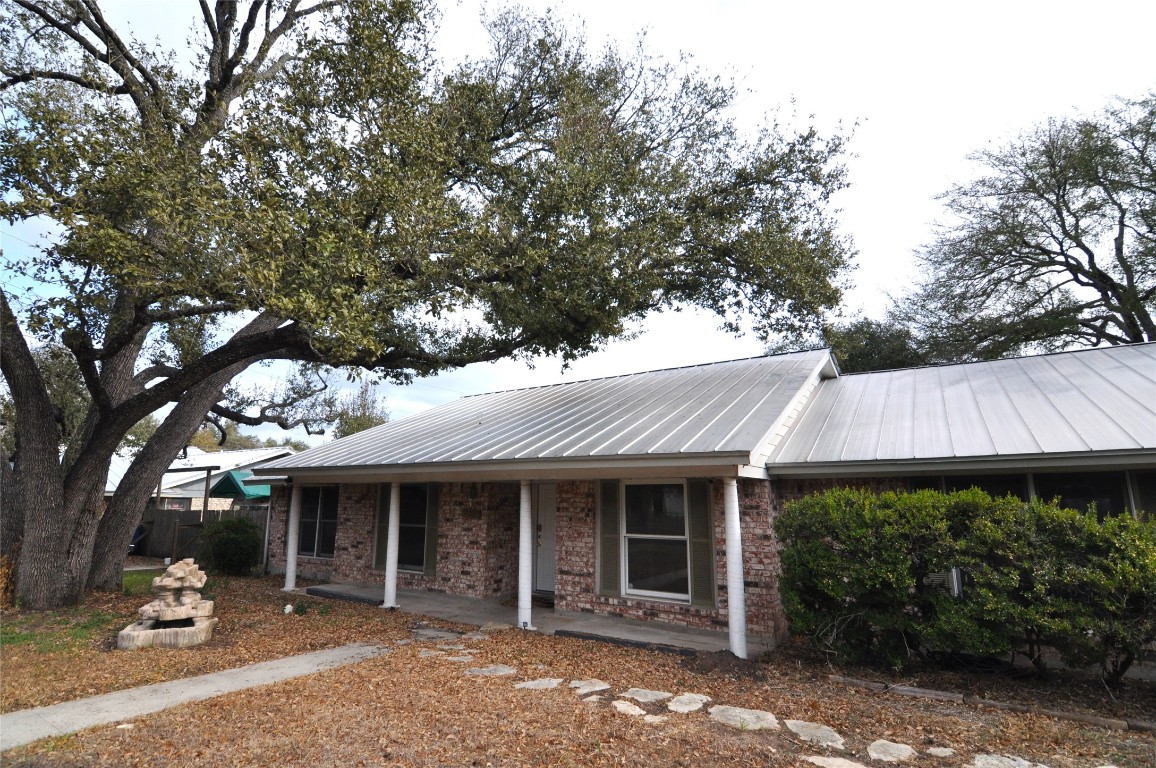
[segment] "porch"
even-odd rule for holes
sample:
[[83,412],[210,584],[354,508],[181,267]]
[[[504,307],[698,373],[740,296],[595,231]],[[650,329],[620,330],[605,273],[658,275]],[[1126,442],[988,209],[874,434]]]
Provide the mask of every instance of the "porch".
[[[713,631],[650,621],[640,621],[614,616],[567,612],[534,605],[531,609],[533,630],[548,635],[581,637],[625,645],[681,652],[712,652],[729,650],[729,637],[726,631]],[[398,589],[397,601],[404,612],[481,627],[488,624],[515,625],[519,609],[494,600],[465,597],[433,592]],[[371,586],[333,583],[295,590],[311,596],[383,605],[383,590],[380,585]],[[773,647],[771,639],[749,634],[747,641],[749,657],[753,658]]]

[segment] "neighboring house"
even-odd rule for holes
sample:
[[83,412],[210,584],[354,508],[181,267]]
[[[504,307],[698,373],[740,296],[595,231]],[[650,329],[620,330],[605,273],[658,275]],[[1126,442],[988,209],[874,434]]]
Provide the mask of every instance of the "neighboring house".
[[[141,523],[133,538],[134,553],[166,557],[172,549],[172,526],[200,522],[204,515],[191,515],[191,520],[180,519],[181,513],[202,512],[206,510],[220,513],[228,511],[243,513],[264,524],[269,501],[269,487],[244,484],[254,466],[270,460],[290,456],[294,453],[293,448],[281,447],[209,452],[189,446],[183,455],[173,461],[144,510]],[[105,490],[106,497],[113,494],[132,462],[132,456],[117,454],[111,464]],[[190,531],[181,544],[187,548],[193,545],[197,531]]]
[[1156,508],[1156,343],[960,365],[840,376],[829,350],[793,353],[473,396],[264,465],[254,473],[283,476],[290,487],[273,487],[270,540],[272,569],[285,572],[287,589],[302,575],[339,582],[383,584],[384,605],[395,605],[397,586],[479,597],[518,596],[518,625],[529,626],[532,593],[553,593],[556,610],[598,613],[729,631],[732,652],[745,657],[748,631],[773,642],[787,633],[778,588],[779,559],[773,520],[787,500],[839,484],[891,489],[980,487],[998,493],[1055,497],[1078,507],[1094,501],[1103,515]]

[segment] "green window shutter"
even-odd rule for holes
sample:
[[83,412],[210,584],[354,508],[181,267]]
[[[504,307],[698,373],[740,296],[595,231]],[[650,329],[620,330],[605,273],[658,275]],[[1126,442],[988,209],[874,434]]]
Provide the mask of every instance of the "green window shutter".
[[598,593],[607,596],[619,596],[621,592],[620,578],[621,566],[620,550],[621,544],[619,505],[619,481],[601,481],[600,486],[599,532],[600,536],[599,560],[599,576]]
[[709,482],[705,480],[687,480],[687,497],[690,563],[690,579],[691,601],[693,605],[703,607],[715,607],[713,524],[711,509]]
[[427,511],[425,537],[424,577],[431,578],[436,575],[437,543],[437,531],[439,512],[439,502],[438,485],[432,483],[427,486]]

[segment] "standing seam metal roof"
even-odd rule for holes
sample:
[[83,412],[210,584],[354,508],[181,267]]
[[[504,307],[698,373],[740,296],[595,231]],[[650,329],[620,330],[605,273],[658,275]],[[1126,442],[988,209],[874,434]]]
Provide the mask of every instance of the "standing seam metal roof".
[[798,421],[770,457],[769,467],[842,462],[906,461],[980,457],[1023,456],[1109,451],[1156,450],[1156,343],[1100,348],[986,362],[847,375],[823,382]]
[[396,422],[392,422],[266,465],[262,469],[283,470],[604,457],[641,458],[659,456],[715,454],[748,454],[762,449],[784,411],[804,385],[831,363],[825,349],[470,396]]

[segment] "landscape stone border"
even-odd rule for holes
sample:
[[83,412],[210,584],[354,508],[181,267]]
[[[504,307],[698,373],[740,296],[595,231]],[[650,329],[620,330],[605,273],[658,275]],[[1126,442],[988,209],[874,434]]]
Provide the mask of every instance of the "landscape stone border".
[[969,694],[962,694],[923,688],[883,683],[836,675],[829,675],[828,679],[833,682],[860,688],[912,697],[933,699],[987,707],[1007,711],[1054,718],[1100,726],[1108,729],[1125,731],[1129,730],[1156,733],[1156,722],[1131,718],[1124,719],[1108,718],[1078,713],[1053,710],[1027,705],[980,698]]

